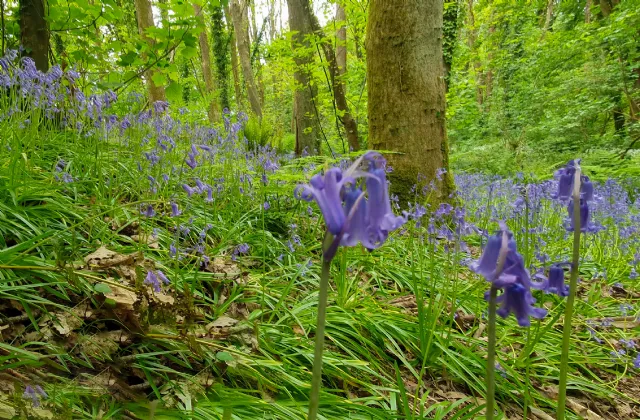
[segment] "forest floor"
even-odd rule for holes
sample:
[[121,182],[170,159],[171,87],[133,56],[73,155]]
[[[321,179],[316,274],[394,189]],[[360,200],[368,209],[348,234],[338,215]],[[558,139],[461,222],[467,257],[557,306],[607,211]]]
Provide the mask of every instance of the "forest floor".
[[[7,140],[0,153],[0,418],[258,419],[305,419],[310,385],[323,227],[318,208],[293,198],[294,187],[328,164],[348,162],[320,157],[293,159],[266,148],[250,151],[242,140],[242,122],[228,121],[224,128],[212,130],[163,115],[149,116],[126,128],[74,130],[35,124],[1,123]],[[554,181],[508,179],[477,174],[456,174],[460,208],[412,209],[413,218],[380,249],[341,248],[332,266],[320,415],[328,419],[378,419],[401,418],[465,419],[482,417],[485,391],[484,378],[487,345],[485,281],[467,268],[470,261],[479,257],[485,238],[477,232],[494,230],[494,220],[506,220],[532,273],[569,258],[571,243],[564,226],[566,209],[550,198]],[[640,290],[638,284],[640,205],[622,179],[597,185],[593,211],[594,232],[584,235],[569,376],[569,418],[640,419]],[[528,328],[518,327],[512,316],[498,322],[497,398],[506,418],[554,418],[564,303],[561,298],[536,292],[537,304],[550,310],[547,317]],[[427,198],[418,189],[416,201]]]

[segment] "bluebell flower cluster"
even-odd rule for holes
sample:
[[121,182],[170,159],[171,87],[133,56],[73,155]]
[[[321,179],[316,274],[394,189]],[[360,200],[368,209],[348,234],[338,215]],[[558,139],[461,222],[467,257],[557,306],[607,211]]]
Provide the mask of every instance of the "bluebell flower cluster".
[[[532,287],[540,288],[544,286],[532,282],[531,277],[524,265],[524,259],[517,251],[516,243],[511,232],[507,229],[506,225],[501,224],[501,229],[494,235],[489,238],[486,246],[479,260],[469,265],[471,270],[481,275],[488,281],[492,283],[492,288],[502,289],[502,294],[498,296],[496,301],[500,306],[496,313],[505,319],[512,312],[520,326],[530,326],[530,316],[541,320],[547,313],[546,309],[534,307],[533,305],[536,301],[531,292]],[[485,298],[489,296],[487,291]]]
[[[328,233],[333,236],[331,246],[324,249],[325,259],[332,260],[338,245],[354,246],[360,243],[370,250],[377,248],[386,241],[390,233],[403,225],[407,217],[395,215],[392,211],[386,176],[386,160],[378,152],[367,152],[346,170],[336,167],[329,168],[324,174],[317,174],[312,177],[309,184],[297,186],[294,194],[296,198],[317,203],[323,215]],[[365,168],[360,167],[364,162]]]
[[166,276],[161,270],[148,270],[146,277],[143,283],[152,287],[155,292],[161,292],[162,290],[161,284],[167,285],[170,284],[170,280]]
[[27,399],[31,399],[32,405],[34,408],[38,408],[41,404],[40,400],[41,398],[45,399],[49,397],[47,394],[39,384],[34,387],[30,386],[32,385],[27,385],[23,394],[23,398]]

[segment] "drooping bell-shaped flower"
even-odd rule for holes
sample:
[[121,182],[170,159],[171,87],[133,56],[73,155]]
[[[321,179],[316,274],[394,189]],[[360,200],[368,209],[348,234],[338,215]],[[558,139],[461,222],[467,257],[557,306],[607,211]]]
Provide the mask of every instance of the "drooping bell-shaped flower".
[[345,212],[348,218],[348,224],[342,237],[340,244],[344,246],[354,246],[361,242],[366,248],[372,248],[369,238],[367,220],[367,213],[368,209],[367,202],[364,196],[364,192],[359,188],[354,187],[347,190],[344,194]]
[[531,316],[537,319],[542,319],[547,314],[547,310],[543,308],[537,308],[532,306],[536,301],[528,288],[518,282],[514,282],[505,286],[502,294],[498,296],[496,302],[502,305],[498,309],[496,313],[505,319],[511,313],[513,313],[519,325],[525,327],[530,326],[530,321],[529,317]]
[[404,217],[395,215],[392,210],[386,177],[386,171],[385,162],[379,154],[370,152],[365,155],[365,159],[369,161],[369,174],[365,179],[369,201],[368,209],[370,238],[374,244],[383,243],[387,238],[390,232],[398,228],[404,224],[406,220]]
[[554,264],[550,267],[547,281],[545,282],[544,289],[547,293],[555,294],[561,297],[565,297],[569,295],[569,286],[565,284],[564,279],[564,275],[565,275],[562,262],[557,264]]
[[342,204],[341,191],[346,181],[340,168],[335,167],[329,169],[324,176],[318,174],[313,176],[310,181],[310,184],[299,186],[296,190],[294,194],[297,198],[310,202],[315,200],[320,208],[329,232],[335,236],[342,232],[346,218]]
[[488,281],[493,281],[498,273],[496,272],[498,260],[503,243],[503,231],[507,234],[508,239],[507,246],[508,248],[507,259],[503,268],[507,268],[515,263],[509,261],[509,256],[512,252],[517,253],[516,248],[516,244],[512,234],[504,228],[504,230],[500,230],[494,235],[489,238],[482,255],[481,255],[480,259],[470,264],[469,266],[471,270],[483,276]]
[[581,197],[586,201],[592,201],[594,197],[594,187],[588,176],[582,176],[581,191]]
[[[346,170],[335,167],[327,170],[324,175],[314,175],[308,185],[299,185],[294,192],[295,197],[307,201],[316,201],[323,215],[329,233],[323,250],[325,260],[330,260],[334,255],[339,245],[354,246],[359,242],[369,249],[377,248],[385,242],[390,232],[400,227],[407,220],[403,217],[395,215],[392,211],[385,173],[385,160],[378,152],[367,152]],[[368,161],[368,171],[361,170],[360,166],[363,161]],[[363,177],[365,182],[358,182]]]
[[[580,199],[580,231],[584,233],[590,229],[590,213],[589,208],[587,203],[585,199]],[[574,203],[572,199],[569,203],[567,208],[570,220],[570,224],[567,230],[570,232],[574,231],[574,219],[573,215],[574,209]]]

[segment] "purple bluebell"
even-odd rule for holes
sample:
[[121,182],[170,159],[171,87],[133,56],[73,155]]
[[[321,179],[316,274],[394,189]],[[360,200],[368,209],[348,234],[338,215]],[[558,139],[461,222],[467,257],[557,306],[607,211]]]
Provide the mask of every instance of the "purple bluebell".
[[633,364],[634,368],[639,369],[640,369],[640,351],[636,356],[636,357],[633,362]]
[[[324,250],[324,259],[332,259],[338,245],[352,246],[360,242],[368,249],[376,248],[386,241],[390,232],[402,226],[406,221],[406,217],[393,215],[389,194],[385,168],[386,162],[380,154],[375,152],[367,152],[343,172],[339,167],[334,167],[326,171],[325,175],[316,175],[312,177],[309,185],[301,185],[296,188],[295,197],[307,201],[316,201],[324,217],[328,232],[335,237],[330,246]],[[365,191],[357,185],[359,178],[364,178]],[[363,161],[369,166],[366,172],[359,167]]]
[[[586,232],[591,231],[592,228],[590,222],[590,212],[587,201],[580,199],[580,228],[581,232]],[[570,220],[569,225],[567,229],[571,233],[574,229],[574,219],[573,215],[574,207],[574,203],[572,199],[568,205],[567,209],[569,216]]]
[[559,263],[561,264],[554,264],[550,267],[549,272],[548,278],[544,285],[543,289],[548,293],[556,294],[561,297],[565,297],[569,295],[569,286],[565,284],[564,279],[564,270],[563,265],[567,264]]
[[496,313],[505,319],[511,313],[513,313],[519,325],[525,327],[530,325],[529,316],[533,317],[537,319],[542,319],[547,314],[547,310],[543,308],[537,308],[532,306],[536,301],[529,290],[521,284],[516,282],[505,286],[503,294],[497,297],[496,302],[501,305]]
[[185,162],[191,169],[195,169],[198,165],[197,160],[196,162],[195,156],[190,153],[189,152],[187,159],[186,157]]
[[181,215],[182,213],[177,204],[178,203],[173,202],[172,201],[170,205],[171,207],[171,213],[172,217],[177,217]]
[[182,188],[184,189],[188,196],[189,197],[191,197],[194,193],[198,192],[196,188],[190,187],[190,186],[186,184],[182,184]]
[[27,385],[23,394],[23,398],[27,399],[31,399],[33,408],[36,408],[40,406],[40,397],[45,399],[49,397],[39,384],[34,387],[30,386],[32,385]]
[[175,243],[171,243],[170,246],[169,253],[171,257],[175,257],[177,254],[177,249],[175,245]]
[[143,283],[147,285],[151,285],[155,292],[160,292],[161,290],[161,286],[158,277],[154,271],[150,270],[149,270],[145,279]]
[[166,276],[161,270],[157,270],[156,273],[157,277],[162,283],[166,285],[170,284],[170,281]]
[[142,212],[143,215],[150,218],[155,216],[156,214],[155,209],[154,211],[153,205],[149,204]]
[[315,200],[319,207],[322,213],[329,232],[335,236],[341,234],[346,218],[342,205],[341,190],[347,181],[354,182],[352,178],[344,179],[341,169],[333,167],[329,169],[324,176],[318,174],[313,176],[308,185],[298,186],[294,194],[296,198],[308,201]]
[[269,210],[271,207],[270,203],[267,201],[266,200],[263,204],[263,209],[265,210]]

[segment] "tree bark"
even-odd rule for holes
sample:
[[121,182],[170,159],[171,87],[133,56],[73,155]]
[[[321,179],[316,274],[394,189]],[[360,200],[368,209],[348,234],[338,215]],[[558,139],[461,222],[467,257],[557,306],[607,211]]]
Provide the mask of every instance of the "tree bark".
[[[346,99],[346,81],[345,81],[347,69],[347,43],[346,20],[346,13],[344,8],[341,4],[337,3],[336,8],[336,20],[339,24],[336,34],[336,47],[334,64],[328,57],[330,70],[334,68],[335,72],[332,76],[334,87],[334,95],[336,99],[336,106],[342,114],[342,120],[350,149],[354,151],[360,148],[357,123],[351,114]],[[329,43],[328,48],[332,47]],[[330,57],[330,50],[328,54]]]
[[238,58],[236,38],[231,15],[228,5],[224,5],[224,12],[227,25],[230,36],[229,43],[232,72],[236,105],[237,109],[242,109],[245,102],[244,96],[243,95],[239,72],[239,62]]
[[544,26],[544,32],[547,32],[550,28],[552,23],[554,6],[554,0],[548,0],[546,11],[546,16]]
[[294,32],[292,39],[292,45],[294,53],[294,59],[296,66],[294,74],[295,85],[294,104],[294,118],[296,142],[295,155],[301,155],[305,152],[311,154],[318,154],[320,150],[319,123],[315,103],[317,92],[316,88],[311,82],[310,68],[313,63],[313,56],[308,53],[310,46],[309,35],[312,31],[309,15],[311,13],[308,0],[287,0],[290,30]]
[[585,12],[585,23],[590,23],[591,21],[591,14],[592,0],[588,0],[586,1]]
[[246,0],[232,0],[230,9],[235,33],[236,43],[249,100],[252,111],[259,119],[262,119],[262,110],[250,60],[250,46],[249,39],[248,6]]
[[[139,34],[152,49],[155,43],[151,38],[146,35],[146,29],[155,27],[153,19],[151,0],[135,0],[135,5]],[[157,72],[152,69],[145,72],[145,76],[147,87],[149,94],[149,100],[152,104],[157,101],[165,101],[166,99],[164,86],[156,86],[153,80],[153,75]]]
[[31,57],[34,61],[37,69],[43,72],[47,71],[49,67],[48,55],[49,49],[49,31],[48,24],[45,18],[45,7],[44,0],[19,0],[19,19],[21,43],[27,52],[27,56]]
[[201,55],[201,64],[203,76],[205,84],[206,96],[209,103],[207,111],[209,122],[213,124],[214,123],[220,121],[221,117],[220,109],[217,101],[216,92],[216,88],[211,67],[211,59],[209,42],[202,8],[198,5],[194,3],[193,6],[195,15],[197,20],[202,27],[202,30],[199,35],[199,44]]
[[[322,42],[321,44],[328,66],[335,103],[336,108],[338,112],[338,118],[341,122],[344,128],[347,138],[350,150],[359,150],[358,130],[357,125],[350,112],[346,98],[344,79],[340,77],[340,71],[336,52],[330,42]],[[310,28],[320,38],[324,40],[325,36],[308,0],[297,0],[301,5],[301,9]],[[345,67],[346,65],[346,42],[342,43],[344,49],[343,56]],[[346,39],[346,28],[344,28],[344,33]],[[307,32],[302,35],[308,36]]]
[[412,198],[411,189],[418,181],[418,173],[425,177],[427,181],[436,180],[437,190],[430,196],[433,201],[447,201],[453,189],[452,178],[447,174],[438,182],[436,172],[440,167],[448,170],[448,147],[445,125],[445,93],[442,40],[443,32],[443,0],[437,0],[371,0],[369,8],[366,46],[367,62],[369,133],[369,142],[375,149],[399,152],[388,156],[388,161],[394,171],[390,174],[392,190],[397,193],[403,205]]

